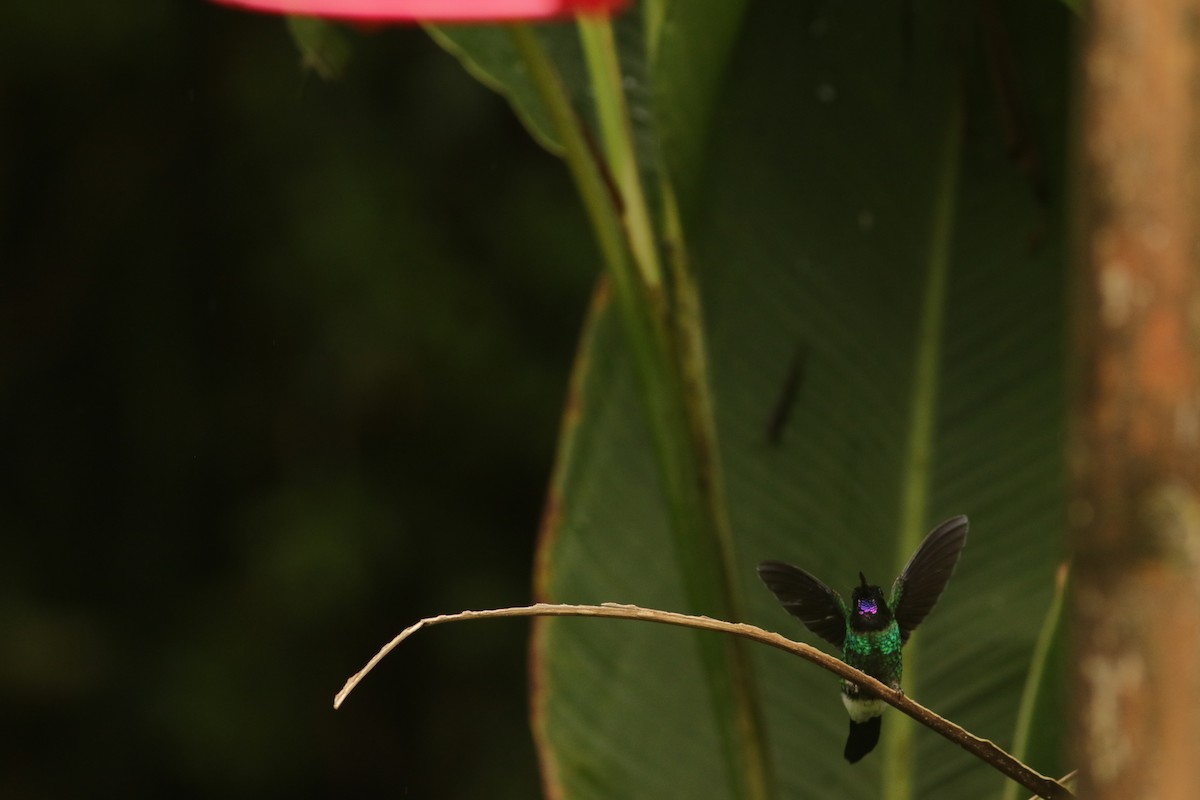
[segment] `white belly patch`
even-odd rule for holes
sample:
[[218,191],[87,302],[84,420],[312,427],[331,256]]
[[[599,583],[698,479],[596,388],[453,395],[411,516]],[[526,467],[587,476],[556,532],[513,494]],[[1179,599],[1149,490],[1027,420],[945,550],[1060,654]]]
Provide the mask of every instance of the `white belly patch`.
[[861,723],[882,714],[886,705],[881,699],[852,698],[842,693],[841,698],[851,720],[857,723]]

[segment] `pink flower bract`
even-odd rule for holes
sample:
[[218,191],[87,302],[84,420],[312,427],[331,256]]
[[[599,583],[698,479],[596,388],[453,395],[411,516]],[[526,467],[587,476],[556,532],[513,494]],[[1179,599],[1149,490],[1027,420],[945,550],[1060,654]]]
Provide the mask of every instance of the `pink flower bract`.
[[583,13],[595,14],[616,11],[628,4],[628,0],[216,0],[221,3],[260,11],[368,22],[411,21],[472,22],[551,18]]

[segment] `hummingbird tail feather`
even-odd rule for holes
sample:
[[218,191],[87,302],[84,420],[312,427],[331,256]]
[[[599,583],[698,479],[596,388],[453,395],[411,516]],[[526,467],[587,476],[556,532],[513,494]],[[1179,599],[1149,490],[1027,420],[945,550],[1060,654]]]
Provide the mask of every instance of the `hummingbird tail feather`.
[[877,716],[860,723],[850,720],[849,732],[844,751],[844,757],[850,763],[855,763],[874,749],[878,742],[881,728],[881,717]]

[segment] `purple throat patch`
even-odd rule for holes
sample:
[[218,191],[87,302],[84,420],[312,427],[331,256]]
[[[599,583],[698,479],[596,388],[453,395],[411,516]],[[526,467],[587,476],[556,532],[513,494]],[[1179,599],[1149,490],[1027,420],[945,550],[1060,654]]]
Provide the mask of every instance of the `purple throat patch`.
[[872,615],[876,614],[878,610],[877,605],[872,599],[867,598],[863,598],[858,601],[858,609],[860,613],[865,614]]

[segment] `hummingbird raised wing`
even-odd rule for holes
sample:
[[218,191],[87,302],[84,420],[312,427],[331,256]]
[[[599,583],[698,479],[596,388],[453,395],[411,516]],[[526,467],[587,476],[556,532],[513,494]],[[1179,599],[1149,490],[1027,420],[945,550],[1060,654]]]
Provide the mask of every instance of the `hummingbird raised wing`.
[[943,522],[929,533],[896,579],[892,587],[889,603],[900,629],[901,641],[905,644],[912,632],[934,607],[954,572],[965,542],[969,526],[967,516],[959,515]]
[[847,606],[839,594],[814,576],[802,569],[780,561],[764,561],[758,565],[757,571],[760,577],[788,612],[800,619],[807,628],[839,649],[843,650],[846,633],[846,623],[849,613]]

